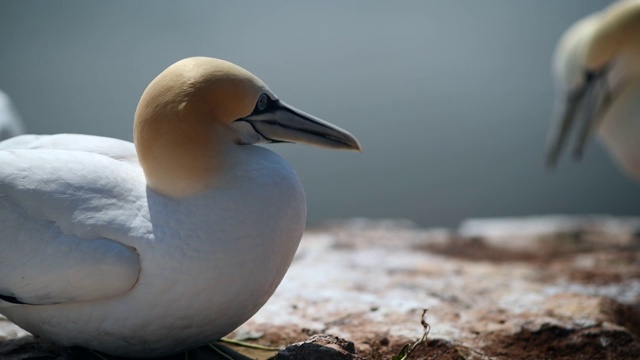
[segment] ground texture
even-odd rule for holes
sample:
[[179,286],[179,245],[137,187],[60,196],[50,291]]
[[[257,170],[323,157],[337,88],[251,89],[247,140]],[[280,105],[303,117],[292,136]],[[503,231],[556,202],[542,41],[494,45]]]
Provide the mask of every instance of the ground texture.
[[[407,344],[415,345],[409,359],[640,359],[640,240],[637,236],[640,218],[579,217],[552,217],[474,220],[465,222],[456,230],[418,228],[401,221],[354,220],[307,231],[291,268],[274,296],[262,310],[228,337],[259,344],[281,347],[307,340],[313,335],[328,334],[289,348],[277,355],[277,359],[392,359]],[[0,359],[57,359],[82,358],[67,350],[34,338],[5,320],[0,320]],[[276,352],[233,347],[251,358],[264,359],[274,356]],[[188,359],[203,359],[207,356],[193,352]],[[426,341],[419,341],[428,329]]]

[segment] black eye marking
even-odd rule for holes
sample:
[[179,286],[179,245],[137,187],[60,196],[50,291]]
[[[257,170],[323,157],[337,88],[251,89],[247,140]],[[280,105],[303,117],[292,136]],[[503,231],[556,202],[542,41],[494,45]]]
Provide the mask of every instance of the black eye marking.
[[267,106],[270,100],[267,94],[262,93],[259,98],[256,105],[255,111],[260,111],[264,110]]

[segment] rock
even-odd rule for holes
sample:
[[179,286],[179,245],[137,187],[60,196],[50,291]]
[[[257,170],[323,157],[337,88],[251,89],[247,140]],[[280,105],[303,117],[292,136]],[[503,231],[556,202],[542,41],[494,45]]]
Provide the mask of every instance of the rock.
[[406,223],[358,220],[307,232],[292,266],[281,285],[267,305],[241,328],[265,332],[264,342],[278,344],[302,340],[310,334],[327,333],[354,341],[358,354],[369,359],[388,359],[421,336],[420,315],[423,308],[428,308],[427,320],[432,328],[427,341],[409,359],[534,359],[547,358],[572,359],[589,358],[638,359],[640,328],[640,245],[633,233],[639,223],[639,218],[588,217],[584,218],[561,217],[522,218],[467,221],[460,231],[418,229]]
[[356,355],[354,343],[334,336],[321,334],[312,336],[308,340],[288,346],[276,355],[275,360],[358,360],[363,359]]

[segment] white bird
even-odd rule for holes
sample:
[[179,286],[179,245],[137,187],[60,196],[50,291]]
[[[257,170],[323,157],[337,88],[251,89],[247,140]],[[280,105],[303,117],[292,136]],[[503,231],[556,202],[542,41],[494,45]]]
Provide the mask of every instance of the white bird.
[[575,158],[579,159],[589,138],[596,131],[610,153],[625,173],[640,181],[640,0],[616,2],[602,11],[591,15],[577,22],[565,32],[558,44],[554,58],[553,69],[558,95],[556,109],[557,117],[552,125],[547,146],[546,160],[549,167],[555,166],[564,145],[567,141],[572,127],[578,127],[577,139],[573,150]]
[[289,267],[302,235],[306,214],[304,191],[293,169],[278,155],[253,143],[298,142],[333,148],[360,150],[358,142],[350,133],[286,105],[256,76],[234,64],[218,59],[199,57],[179,61],[158,75],[144,91],[134,116],[134,143],[109,138],[70,134],[46,136],[26,135],[0,142],[0,312],[25,330],[63,345],[88,347],[109,354],[136,357],[160,356],[196,347],[224,336],[250,318],[270,298]]
[[23,133],[24,129],[22,122],[10,99],[4,92],[0,91],[0,140],[9,138]]

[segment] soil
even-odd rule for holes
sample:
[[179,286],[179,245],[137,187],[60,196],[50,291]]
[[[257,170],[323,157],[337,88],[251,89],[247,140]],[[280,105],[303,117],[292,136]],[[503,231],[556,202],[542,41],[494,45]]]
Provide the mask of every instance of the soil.
[[[234,339],[282,348],[290,344],[307,341],[277,355],[283,359],[312,358],[309,354],[326,353],[321,359],[391,359],[407,345],[415,345],[409,359],[640,359],[640,240],[635,235],[640,227],[639,218],[549,216],[526,218],[470,220],[455,229],[422,229],[403,221],[373,221],[362,219],[333,224],[307,231],[289,272],[272,298],[253,318],[228,336]],[[0,359],[68,359],[69,351],[32,337],[6,320],[0,322]],[[253,359],[267,359],[277,352],[231,347]],[[305,355],[296,355],[296,349],[305,349]],[[419,341],[427,331],[426,341]],[[331,335],[310,338],[320,334]]]

